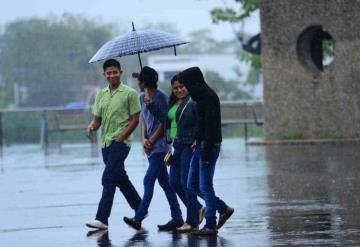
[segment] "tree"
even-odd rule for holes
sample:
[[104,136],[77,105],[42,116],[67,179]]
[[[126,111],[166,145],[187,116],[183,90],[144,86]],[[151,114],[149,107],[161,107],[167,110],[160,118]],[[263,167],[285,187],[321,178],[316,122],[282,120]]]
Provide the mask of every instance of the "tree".
[[191,32],[189,35],[189,40],[190,42],[186,45],[178,47],[182,54],[185,53],[198,54],[221,53],[225,53],[236,52],[240,50],[241,48],[239,44],[235,39],[231,40],[227,40],[219,41],[213,38],[211,30],[207,29],[202,29]]
[[[214,23],[224,22],[228,22],[232,24],[241,23],[247,18],[254,12],[258,10],[260,6],[260,0],[233,0],[240,4],[240,10],[238,11],[227,7],[223,8],[216,8],[211,11],[211,15]],[[261,60],[259,55],[255,54],[251,54],[244,52],[239,53],[239,58],[244,61],[250,62],[250,63],[254,69],[261,69]],[[241,43],[245,43],[243,36],[247,36],[241,32],[237,32],[237,37]]]
[[[211,12],[212,19],[214,23],[224,22],[228,22],[232,24],[241,23],[247,18],[251,16],[252,13],[259,10],[260,6],[260,0],[233,0],[240,5],[239,11],[227,7],[223,8],[214,8]],[[241,53],[240,58],[241,60],[250,62],[254,69],[261,69],[261,60],[259,55],[257,55],[246,53]],[[331,38],[324,38],[322,46],[323,44],[324,61],[332,61],[333,57],[333,44]],[[238,31],[237,36],[238,38],[243,44],[244,40],[244,34]]]
[[240,22],[247,18],[254,12],[258,10],[260,5],[260,0],[233,0],[236,2],[240,4],[240,11],[238,12],[232,9],[225,7],[227,8],[216,8],[211,11],[211,14],[214,22],[217,23],[221,21],[236,23]]
[[33,18],[25,20],[17,20],[6,25],[4,31],[0,37],[0,73],[6,92],[6,105],[15,101],[14,96],[14,87],[21,90],[23,98],[18,102],[20,106],[58,106],[63,105],[80,97],[81,87],[87,84],[96,84],[102,81],[100,67],[88,64],[88,61],[91,57],[101,45],[112,37],[111,27],[98,20],[88,20],[81,17],[68,14],[64,14],[59,18],[55,17],[50,19]]
[[210,87],[216,91],[221,101],[222,100],[242,100],[251,99],[252,97],[246,92],[240,89],[240,86],[238,81],[234,80],[226,80],[219,75],[218,73],[211,71],[205,71],[205,72],[204,76],[206,80]]

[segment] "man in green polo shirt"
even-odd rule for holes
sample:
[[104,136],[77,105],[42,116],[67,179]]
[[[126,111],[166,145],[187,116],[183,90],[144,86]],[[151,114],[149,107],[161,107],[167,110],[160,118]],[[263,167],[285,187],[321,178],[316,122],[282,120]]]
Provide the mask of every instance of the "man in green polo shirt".
[[139,97],[136,91],[130,87],[123,84],[120,80],[122,73],[120,63],[114,59],[108,59],[103,65],[104,75],[108,82],[108,86],[100,91],[96,97],[93,112],[94,117],[87,128],[87,136],[92,139],[93,132],[102,125],[102,153],[105,166],[102,177],[102,183],[103,189],[95,220],[90,221],[86,225],[89,227],[101,229],[107,229],[108,225],[108,219],[110,215],[116,188],[117,186],[123,194],[132,209],[136,210],[141,202],[140,196],[129,179],[124,166],[124,162],[130,150],[132,134],[139,122],[140,104]]

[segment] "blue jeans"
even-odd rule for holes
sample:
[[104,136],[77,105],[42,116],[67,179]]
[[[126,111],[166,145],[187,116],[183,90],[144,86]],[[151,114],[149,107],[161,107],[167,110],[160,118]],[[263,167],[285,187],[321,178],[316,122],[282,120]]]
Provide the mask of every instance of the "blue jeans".
[[157,152],[159,153],[154,153],[148,158],[149,162],[149,166],[145,175],[144,180],[144,195],[139,207],[135,214],[135,219],[142,221],[147,212],[153,196],[155,181],[157,179],[165,194],[169,203],[171,212],[171,217],[176,220],[182,220],[182,216],[179,204],[175,193],[171,186],[170,186],[168,173],[164,161],[165,152]]
[[[206,210],[205,215],[206,221],[205,228],[216,228],[216,209],[221,214],[225,212],[228,206],[220,198],[216,197],[213,185],[213,180],[217,158],[218,158],[220,150],[220,146],[214,146],[209,164],[203,163],[201,160],[202,149],[203,149],[202,145],[198,145],[193,153],[193,157],[190,164],[190,168],[187,186],[191,192],[190,200],[194,201],[197,195],[201,196],[205,201],[206,206]],[[190,224],[193,226],[198,226],[198,211],[194,205],[194,203],[189,202],[191,209],[192,219],[194,220],[194,224]]]
[[[187,217],[186,222],[191,225],[194,221],[190,218],[191,214],[189,211],[189,199],[192,200],[192,197],[189,198],[189,192],[187,188],[187,183],[191,159],[193,154],[193,149],[188,145],[182,144],[175,141],[173,144],[174,150],[173,156],[173,160],[170,167],[170,172],[169,177],[170,183],[176,193],[187,208]],[[196,197],[194,201],[191,201],[191,203],[195,203],[198,211],[202,206],[199,202]]]
[[136,210],[141,202],[141,199],[133,185],[130,180],[124,167],[124,162],[129,153],[130,149],[125,143],[121,142],[117,142],[113,141],[111,145],[102,149],[103,160],[105,164],[105,168],[103,172],[102,179],[102,183],[103,189],[102,194],[96,215],[96,219],[108,225],[108,219],[110,215],[112,207],[115,192],[117,187],[118,187],[128,202],[132,209]]

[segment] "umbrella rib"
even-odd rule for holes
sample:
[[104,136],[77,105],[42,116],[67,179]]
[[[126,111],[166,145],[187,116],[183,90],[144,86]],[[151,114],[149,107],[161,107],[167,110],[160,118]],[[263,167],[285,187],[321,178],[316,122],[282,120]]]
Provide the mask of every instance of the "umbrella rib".
[[104,44],[95,54],[89,61],[91,63],[102,60],[114,57],[122,57],[122,56],[138,54],[140,65],[142,67],[141,57],[140,53],[158,50],[165,48],[174,47],[174,52],[176,56],[176,46],[189,43],[182,40],[176,36],[162,31],[154,30],[144,30],[142,31],[131,31],[124,34],[116,37]]

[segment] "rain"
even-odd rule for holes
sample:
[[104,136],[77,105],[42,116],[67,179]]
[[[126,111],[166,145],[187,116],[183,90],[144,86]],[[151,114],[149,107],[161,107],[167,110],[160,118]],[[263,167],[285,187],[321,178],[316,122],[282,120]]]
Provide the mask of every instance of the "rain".
[[[348,80],[357,78],[357,61],[350,51],[354,48],[347,40],[358,42],[357,38],[347,33],[351,28],[348,4],[333,0],[328,5],[322,0],[317,5],[308,1],[295,0],[293,13],[284,11],[289,5],[290,0],[271,1],[267,0],[186,0],[177,2],[161,0],[151,1],[54,1],[35,0],[28,2],[3,2],[0,20],[0,199],[0,246],[235,246],[358,246],[360,240],[358,179],[360,175],[358,146],[359,142],[357,84]],[[141,230],[136,231],[124,223],[123,217],[134,214],[121,192],[117,190],[108,224],[109,228],[105,231],[88,228],[85,224],[95,216],[102,190],[101,176],[104,169],[101,131],[96,131],[90,140],[86,135],[86,130],[93,117],[96,94],[108,85],[102,66],[104,59],[115,58],[121,63],[121,82],[141,93],[138,77],[142,67],[150,66],[158,72],[158,86],[167,96],[171,94],[170,78],[185,69],[196,66],[202,70],[206,81],[219,97],[221,108],[222,143],[213,181],[215,193],[234,209],[234,213],[215,236],[203,237],[188,233],[158,231],[158,226],[169,220],[170,211],[166,196],[157,182],[147,217],[143,220]],[[143,180],[149,164],[143,147],[140,124],[134,131],[130,152],[125,161],[125,168],[132,183],[142,197],[144,191]],[[111,53],[120,46],[114,44],[121,39],[125,43],[142,40],[152,48],[137,47],[137,42],[121,52]],[[329,13],[345,20],[336,26],[329,25]],[[161,44],[160,38],[150,41],[157,35],[165,35],[170,44]],[[183,216],[186,216],[186,206],[179,200]],[[339,63],[347,54],[350,62]],[[315,12],[305,13],[305,9],[311,7]],[[328,8],[326,13],[318,9]],[[311,23],[313,17],[317,24]]]

